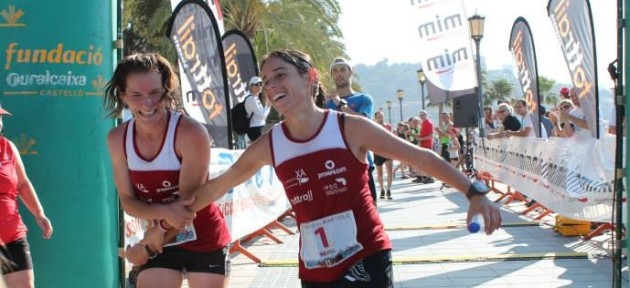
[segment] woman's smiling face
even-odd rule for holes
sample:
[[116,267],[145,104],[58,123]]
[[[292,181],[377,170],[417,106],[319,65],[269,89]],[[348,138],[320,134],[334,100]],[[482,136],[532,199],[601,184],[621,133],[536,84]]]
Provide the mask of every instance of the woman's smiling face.
[[261,71],[265,96],[279,113],[286,114],[288,108],[294,105],[301,104],[306,100],[310,100],[309,96],[309,85],[307,77],[299,74],[296,67],[278,57],[272,56],[265,61]]
[[136,118],[141,121],[141,119],[152,119],[157,118],[166,111],[164,92],[162,84],[161,74],[156,72],[150,72],[148,73],[136,73],[130,74],[127,78],[125,91],[121,93],[122,99],[128,106],[131,111]]

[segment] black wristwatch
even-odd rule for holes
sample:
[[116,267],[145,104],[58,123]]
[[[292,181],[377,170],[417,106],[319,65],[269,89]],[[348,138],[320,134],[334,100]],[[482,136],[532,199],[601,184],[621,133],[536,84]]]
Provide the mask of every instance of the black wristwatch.
[[150,249],[149,245],[144,245],[145,249],[146,253],[147,252],[149,259],[153,259],[157,257],[159,254],[156,252]]
[[337,109],[341,109],[343,106],[347,106],[347,101],[344,99],[340,99],[338,106],[337,104]]
[[472,182],[467,192],[466,193],[466,197],[470,200],[472,197],[477,196],[485,196],[490,190],[490,188],[482,181],[477,180],[473,182]]

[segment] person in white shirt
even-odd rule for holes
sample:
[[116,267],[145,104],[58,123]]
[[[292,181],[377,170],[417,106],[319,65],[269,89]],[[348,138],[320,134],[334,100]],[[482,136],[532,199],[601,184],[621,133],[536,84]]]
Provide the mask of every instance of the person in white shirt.
[[266,118],[270,111],[270,107],[271,107],[268,103],[262,104],[260,97],[262,90],[262,80],[259,76],[255,76],[250,79],[249,84],[250,94],[245,99],[245,108],[247,115],[251,115],[250,122],[250,126],[247,132],[248,138],[253,142],[259,138],[262,134],[262,130],[266,123]]
[[[527,108],[527,104],[525,100],[520,99],[515,102],[514,107],[517,119],[521,122],[521,131],[509,131],[510,136],[525,137],[529,137],[533,138],[536,137],[536,134],[531,113],[528,112]],[[545,128],[541,125],[540,129],[541,133],[541,138],[547,138],[547,134]]]
[[573,126],[568,128],[574,129],[573,133],[569,133],[572,135],[574,133],[585,133],[589,129],[584,112],[582,109],[581,104],[578,97],[579,89],[574,86],[570,91],[569,95],[575,109],[569,110],[561,110],[562,116],[569,120],[570,122],[576,124]]

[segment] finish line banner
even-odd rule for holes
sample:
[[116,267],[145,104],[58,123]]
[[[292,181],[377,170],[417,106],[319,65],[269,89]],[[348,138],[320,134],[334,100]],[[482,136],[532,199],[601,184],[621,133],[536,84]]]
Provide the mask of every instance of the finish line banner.
[[611,135],[605,134],[598,140],[588,136],[581,138],[562,138],[554,137],[547,139],[513,137],[485,141],[485,147],[477,146],[475,150],[475,164],[480,173],[488,173],[496,180],[512,187],[521,193],[539,202],[556,213],[570,218],[604,222],[609,222],[612,216],[614,191],[613,187],[614,169],[614,156],[615,138]]
[[[233,242],[242,238],[268,225],[290,209],[290,205],[282,185],[271,166],[263,166],[252,178],[228,191],[224,196],[215,202],[219,207],[223,214]],[[218,176],[230,167],[242,154],[244,150],[231,150],[219,148],[211,149],[210,178]],[[133,217],[125,213],[124,217],[125,231],[125,238],[124,247],[138,242],[142,239],[147,226],[147,221]]]

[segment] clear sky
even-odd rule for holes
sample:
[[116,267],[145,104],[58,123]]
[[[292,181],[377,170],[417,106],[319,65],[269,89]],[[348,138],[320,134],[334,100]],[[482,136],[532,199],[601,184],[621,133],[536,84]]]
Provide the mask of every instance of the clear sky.
[[[361,63],[370,65],[387,58],[390,63],[404,62],[409,63],[420,63],[416,50],[419,37],[413,24],[408,19],[405,13],[409,13],[410,0],[339,0],[343,13],[340,21],[347,53],[355,65]],[[548,0],[463,0],[468,18],[476,13],[486,18],[484,37],[481,41],[480,52],[485,59],[486,66],[490,69],[499,69],[505,65],[513,65],[513,58],[507,47],[512,26],[517,17],[522,16],[527,20],[532,31],[536,50],[539,74],[562,83],[570,83],[570,77],[557,39],[546,11]],[[606,70],[607,65],[616,58],[616,0],[590,0],[594,23],[600,88],[612,87],[613,83]]]

